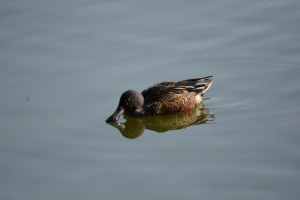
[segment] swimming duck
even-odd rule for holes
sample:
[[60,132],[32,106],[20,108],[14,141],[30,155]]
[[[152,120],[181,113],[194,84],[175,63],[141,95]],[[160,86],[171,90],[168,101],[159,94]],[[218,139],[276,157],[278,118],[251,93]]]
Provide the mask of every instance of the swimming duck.
[[176,82],[168,82],[168,81],[156,84],[147,88],[140,93],[134,90],[128,90],[123,93],[120,99],[119,104],[116,110],[105,122],[113,122],[117,121],[122,114],[123,114],[135,117],[161,115],[171,114],[173,113],[185,111],[191,109],[202,101],[204,95],[211,85],[213,80],[212,76],[206,76],[208,77],[189,79]]

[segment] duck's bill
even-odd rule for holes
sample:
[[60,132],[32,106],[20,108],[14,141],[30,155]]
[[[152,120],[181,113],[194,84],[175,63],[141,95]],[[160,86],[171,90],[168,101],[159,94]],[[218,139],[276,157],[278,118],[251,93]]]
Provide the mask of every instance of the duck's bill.
[[124,112],[124,109],[119,106],[118,106],[117,110],[105,121],[108,122],[116,122]]

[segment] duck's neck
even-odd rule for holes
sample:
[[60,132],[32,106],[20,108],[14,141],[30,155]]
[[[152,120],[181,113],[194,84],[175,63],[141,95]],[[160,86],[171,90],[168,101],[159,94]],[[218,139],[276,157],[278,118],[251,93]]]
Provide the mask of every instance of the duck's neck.
[[125,113],[123,114],[135,117],[144,116],[145,116],[145,112],[143,107],[141,108],[140,108],[134,111],[125,111]]
[[134,116],[145,116],[145,111],[143,107],[140,108],[136,110],[135,109]]

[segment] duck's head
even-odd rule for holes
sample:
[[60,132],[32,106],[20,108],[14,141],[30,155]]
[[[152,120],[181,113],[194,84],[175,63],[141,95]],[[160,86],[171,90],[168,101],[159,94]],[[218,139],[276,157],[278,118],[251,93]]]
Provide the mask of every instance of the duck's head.
[[138,92],[134,90],[129,90],[125,92],[124,92],[121,97],[119,103],[119,104],[116,110],[106,121],[107,122],[114,122],[118,120],[121,115],[125,112],[133,113],[136,110],[142,107],[144,103],[144,99],[141,93]]

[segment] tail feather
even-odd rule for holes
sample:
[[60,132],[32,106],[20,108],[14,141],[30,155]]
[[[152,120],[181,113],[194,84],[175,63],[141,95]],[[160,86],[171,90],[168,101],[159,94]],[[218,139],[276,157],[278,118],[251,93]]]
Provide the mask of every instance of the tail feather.
[[212,83],[213,77],[211,76],[206,76],[208,77],[190,79],[181,81],[175,83],[175,85],[174,89],[177,90],[185,90],[189,92],[194,92],[198,94],[200,93],[203,94],[209,89]]

